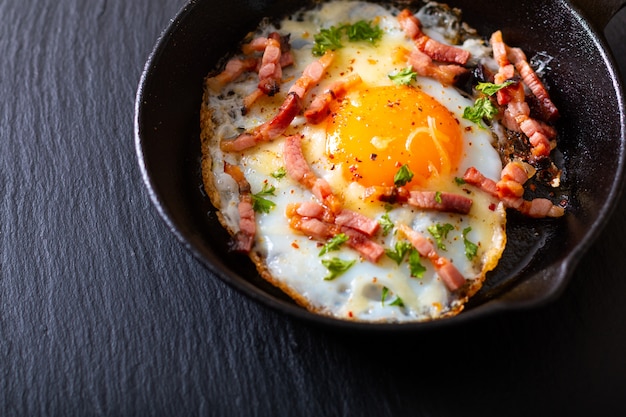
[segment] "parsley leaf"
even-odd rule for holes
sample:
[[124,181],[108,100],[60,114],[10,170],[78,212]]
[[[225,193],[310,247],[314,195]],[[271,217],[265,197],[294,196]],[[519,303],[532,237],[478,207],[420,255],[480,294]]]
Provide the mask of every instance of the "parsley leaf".
[[351,25],[346,25],[345,28],[349,41],[353,42],[360,41],[366,41],[371,43],[375,43],[377,41],[381,38],[383,33],[379,26],[374,24],[370,21],[360,20],[355,23]]
[[348,270],[351,266],[355,264],[356,260],[347,261],[336,257],[329,259],[324,259],[320,262],[327,268],[329,272],[324,278],[324,280],[332,280],[336,278]]
[[474,258],[477,254],[478,246],[474,243],[467,239],[467,234],[472,230],[471,227],[467,227],[462,231],[462,235],[464,240],[465,249],[465,253],[466,257],[470,260]]
[[[396,298],[387,305],[392,306],[404,307],[404,304],[402,299],[398,296],[396,296]],[[382,289],[381,298],[381,303],[384,307],[385,303],[385,299],[386,300],[388,296],[390,291],[387,287],[383,287]]]
[[510,80],[500,84],[496,84],[487,82],[481,82],[476,85],[476,90],[480,91],[490,96],[494,95],[498,91],[514,83]]
[[395,73],[388,75],[389,79],[393,81],[397,85],[407,85],[411,83],[411,81],[416,80],[417,74],[413,69],[413,68],[409,66]]
[[331,251],[338,250],[340,246],[344,243],[348,241],[348,236],[343,233],[339,233],[332,238],[324,245],[319,253],[319,257]]
[[422,278],[426,268],[422,265],[420,255],[418,251],[413,248],[409,254],[409,265],[411,276],[418,278]]
[[466,184],[466,181],[461,177],[455,177],[454,180],[457,185],[462,185]]
[[450,231],[454,229],[453,225],[448,223],[442,224],[438,223],[430,226],[427,229],[429,233],[433,236],[436,242],[437,247],[442,250],[447,250],[447,248],[443,241],[447,236]]
[[406,254],[412,249],[412,245],[407,241],[398,241],[395,245],[395,250],[387,249],[386,248],[385,253],[388,257],[397,262],[398,266],[402,262]]
[[315,43],[312,50],[313,55],[318,56],[323,55],[326,51],[331,50],[335,50],[339,49],[343,47],[341,40],[342,36],[342,28],[340,27],[331,26],[330,28],[325,29],[321,29],[319,33],[314,36]]
[[384,213],[379,220],[379,223],[382,228],[383,232],[383,236],[387,236],[394,226],[394,224],[390,218],[388,213]]
[[275,196],[275,186],[270,186],[265,182],[261,191],[257,193],[252,195],[252,199],[253,209],[256,212],[268,213],[276,204],[272,201],[265,198],[267,196]]
[[281,179],[285,177],[287,173],[286,169],[285,167],[281,167],[272,173],[271,174],[272,177],[276,179]]
[[488,97],[483,97],[476,100],[473,106],[469,106],[464,108],[463,118],[471,121],[475,123],[484,128],[483,119],[491,119],[498,113],[498,109]]
[[397,296],[395,300],[390,303],[389,302],[389,306],[393,306],[404,307],[404,304],[402,299],[398,296]]
[[365,41],[375,44],[382,36],[383,32],[378,25],[374,25],[371,21],[360,20],[353,24],[346,24],[336,27],[335,25],[325,29],[320,29],[320,32],[314,36],[315,43],[312,50],[313,55],[320,56],[329,50],[333,50],[341,49],[343,45],[342,41],[345,34],[350,42]]
[[412,180],[414,174],[406,164],[402,165],[394,177],[394,182],[395,186],[403,186],[405,185]]
[[436,191],[435,194],[435,202],[439,204],[443,203],[442,202],[442,193],[440,191]]

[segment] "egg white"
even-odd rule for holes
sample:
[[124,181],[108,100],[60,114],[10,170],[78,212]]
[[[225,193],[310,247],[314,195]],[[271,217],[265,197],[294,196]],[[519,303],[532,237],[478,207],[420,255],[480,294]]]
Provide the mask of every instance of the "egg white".
[[[444,241],[448,249],[439,253],[449,259],[471,284],[467,293],[453,293],[447,289],[428,260],[421,259],[427,271],[422,278],[412,278],[406,261],[400,264],[385,256],[375,264],[361,258],[357,252],[346,247],[319,257],[320,243],[291,229],[284,212],[288,204],[316,200],[312,193],[288,177],[277,178],[273,176],[283,165],[282,140],[278,139],[239,153],[224,154],[218,143],[268,120],[282,102],[284,95],[263,99],[244,116],[240,112],[242,98],[254,90],[258,81],[253,74],[227,85],[221,94],[209,94],[206,103],[217,127],[207,146],[212,160],[213,184],[220,196],[215,200],[225,225],[232,233],[238,230],[238,189],[232,178],[223,172],[224,161],[241,166],[254,194],[268,184],[275,187],[275,197],[269,197],[277,205],[268,213],[257,213],[257,232],[254,251],[275,283],[312,310],[339,318],[369,321],[422,321],[458,313],[469,295],[479,288],[486,272],[494,268],[506,242],[504,208],[491,197],[455,182],[454,177],[462,177],[467,168],[474,166],[489,178],[498,179],[502,166],[491,133],[462,118],[463,109],[473,103],[453,87],[444,87],[437,81],[418,76],[415,86],[433,97],[455,116],[463,133],[464,149],[461,161],[450,176],[439,183],[437,190],[463,194],[474,200],[469,215],[464,215],[418,210],[407,205],[396,205],[390,210],[383,204],[365,204],[362,199],[363,187],[346,181],[340,171],[325,154],[326,124],[307,125],[303,117],[296,117],[286,134],[303,133],[303,153],[316,174],[325,179],[350,209],[357,210],[377,220],[386,215],[396,224],[404,223],[432,240],[427,228],[433,224],[448,223],[455,227]],[[388,74],[401,69],[387,52],[398,46],[412,49],[411,41],[407,40],[392,11],[379,5],[362,2],[335,1],[322,4],[319,8],[282,21],[278,27],[281,33],[290,33],[296,65],[284,69],[283,93],[310,62],[316,59],[312,54],[313,36],[321,27],[374,19],[385,33],[378,45],[346,44],[322,81],[310,93],[311,98],[322,92],[328,84],[344,76],[349,67],[369,85],[393,85]],[[334,280],[323,280],[328,273],[321,261],[333,257],[356,261],[352,267]],[[479,245],[478,257],[467,260],[462,230],[472,227],[466,238]],[[392,248],[401,237],[392,232],[385,236],[379,234],[375,239],[387,248]],[[403,306],[389,305],[397,297],[402,298]],[[272,26],[263,27],[264,34],[278,29]],[[383,301],[383,288],[388,292]]]

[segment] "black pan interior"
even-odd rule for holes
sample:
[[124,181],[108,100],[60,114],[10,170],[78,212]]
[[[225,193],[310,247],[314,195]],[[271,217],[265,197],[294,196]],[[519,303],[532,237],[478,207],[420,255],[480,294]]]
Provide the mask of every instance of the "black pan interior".
[[464,20],[488,37],[494,30],[501,29],[508,44],[522,47],[530,56],[541,50],[553,56],[547,86],[562,116],[557,125],[560,141],[557,159],[564,169],[562,193],[569,199],[568,215],[559,220],[530,220],[511,214],[507,225],[508,243],[501,264],[489,276],[484,288],[458,317],[433,323],[405,325],[355,325],[310,314],[294,304],[288,297],[260,279],[250,261],[227,251],[228,236],[218,223],[212,207],[203,192],[200,178],[199,113],[203,78],[232,47],[265,16],[281,16],[304,5],[307,1],[277,0],[231,0],[227,2],[191,1],[179,14],[160,39],[147,64],[138,91],[136,107],[136,142],[140,164],[153,201],[170,228],[193,254],[224,281],[253,298],[279,310],[314,322],[354,328],[395,328],[412,329],[462,321],[499,310],[537,305],[553,298],[564,288],[577,261],[605,223],[622,185],[625,135],[623,98],[619,80],[603,42],[566,1],[522,1],[512,2],[464,0],[449,0],[448,4],[462,9]]

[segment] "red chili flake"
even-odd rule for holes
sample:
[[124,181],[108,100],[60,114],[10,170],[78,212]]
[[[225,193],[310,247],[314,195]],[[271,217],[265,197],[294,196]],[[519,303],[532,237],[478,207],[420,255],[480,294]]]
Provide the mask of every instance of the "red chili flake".
[[353,315],[352,311],[350,311],[349,310],[348,315],[351,319],[353,316]]
[[298,246],[297,241],[296,243],[295,241],[291,243],[291,246],[296,249],[299,249],[299,244]]
[[371,155],[370,153],[370,158],[373,162],[374,161],[377,159],[377,154],[373,153]]
[[489,210],[494,211],[495,211],[496,207],[496,204],[495,203],[491,203],[489,206]]

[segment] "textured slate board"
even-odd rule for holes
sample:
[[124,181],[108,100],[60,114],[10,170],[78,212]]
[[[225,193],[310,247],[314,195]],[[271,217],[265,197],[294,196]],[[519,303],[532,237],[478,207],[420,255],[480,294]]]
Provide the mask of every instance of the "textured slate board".
[[[136,161],[133,139],[133,101],[142,67],[158,36],[185,1],[119,1],[44,0],[36,2],[9,0],[0,2],[0,246],[0,416],[74,415],[249,415],[371,415],[384,416],[511,415],[588,414],[626,413],[623,396],[626,391],[626,279],[626,197],[622,199],[607,228],[581,262],[572,283],[558,300],[543,308],[484,319],[461,327],[403,337],[337,334],[285,318],[245,298],[218,281],[182,248],[156,213],[143,186]],[[606,29],[624,75],[626,71],[626,14],[624,10]]]

